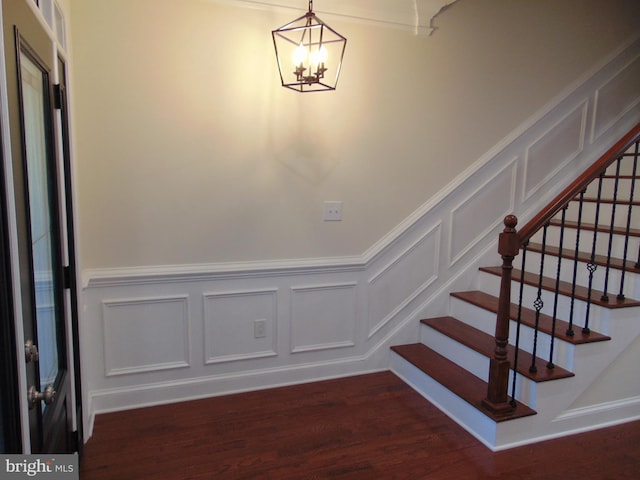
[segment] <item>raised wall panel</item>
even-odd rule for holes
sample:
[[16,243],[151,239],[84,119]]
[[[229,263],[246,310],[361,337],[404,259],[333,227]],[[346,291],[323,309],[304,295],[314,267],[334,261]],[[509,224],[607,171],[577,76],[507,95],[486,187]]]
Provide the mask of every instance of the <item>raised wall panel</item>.
[[390,321],[413,300],[428,288],[438,278],[438,260],[440,249],[440,242],[441,224],[439,223],[430,229],[415,242],[404,250],[369,279],[369,290],[368,303],[369,317],[368,321],[369,337],[371,337]]
[[313,286],[299,286],[291,288],[291,352],[296,353],[309,351],[348,347],[355,345],[356,318],[357,314],[356,299],[356,283]]
[[523,202],[535,194],[566,165],[574,159],[583,150],[586,125],[587,105],[586,100],[561,119],[548,128],[525,149]]
[[190,350],[189,337],[188,296],[174,296],[172,297],[142,298],[119,300],[108,300],[103,302],[103,312],[105,371],[107,376],[120,375],[188,367]]
[[640,102],[640,57],[636,57],[613,76],[599,88],[595,92],[595,107],[593,119],[592,141],[594,141],[604,132],[627,112]]
[[[277,355],[277,289],[268,290],[209,293],[203,295],[204,307],[204,347],[206,364],[226,362],[271,356]],[[254,326],[256,321],[264,321],[266,325],[265,336],[260,338],[255,338]]]
[[450,251],[450,261],[449,266],[451,267],[492,230],[502,223],[505,216],[513,212],[514,207],[516,166],[515,168],[515,158],[498,173],[471,193],[460,203],[452,209],[451,216],[449,237]]

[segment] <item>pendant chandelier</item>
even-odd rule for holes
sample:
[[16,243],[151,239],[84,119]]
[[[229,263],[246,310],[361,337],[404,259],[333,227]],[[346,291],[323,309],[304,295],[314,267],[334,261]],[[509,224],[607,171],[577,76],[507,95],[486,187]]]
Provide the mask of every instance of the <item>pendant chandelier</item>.
[[330,90],[335,90],[339,75],[346,45],[346,38],[338,33],[317,17],[313,11],[313,1],[309,0],[308,13],[271,32],[272,33],[281,81],[283,86],[299,92],[308,92]]

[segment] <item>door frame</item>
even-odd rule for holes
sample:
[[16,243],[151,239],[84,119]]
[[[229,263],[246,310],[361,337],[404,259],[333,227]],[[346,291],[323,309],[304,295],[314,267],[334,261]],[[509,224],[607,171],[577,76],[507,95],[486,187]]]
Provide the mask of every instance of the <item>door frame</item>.
[[19,432],[20,438],[14,440],[20,444],[20,451],[24,453],[30,452],[29,419],[28,409],[24,407],[27,403],[27,377],[24,362],[17,361],[17,345],[24,345],[24,333],[22,321],[22,297],[20,291],[19,259],[17,254],[18,240],[13,170],[9,123],[8,98],[5,63],[6,51],[4,40],[3,26],[4,12],[0,7],[0,62],[0,133],[4,179],[4,196],[7,222],[5,235],[7,239],[8,257],[7,268],[9,272],[11,281],[8,287],[11,292],[13,323],[12,327],[14,338],[13,352],[7,354],[13,353],[13,361],[16,366],[15,370],[14,403],[16,399],[20,417],[16,420],[15,431]]
[[[7,55],[16,54],[4,42],[4,13],[0,2],[0,161],[4,176],[4,192],[0,183],[0,194],[6,208],[5,234],[8,252],[0,252],[6,256],[10,278],[11,307],[13,318],[12,333],[14,340],[12,352],[14,367],[13,403],[19,410],[19,418],[15,419],[14,434],[20,437],[16,440],[21,453],[31,453],[31,446],[27,392],[27,375],[25,363],[19,357],[24,354],[25,335],[24,336],[20,270],[18,254],[18,237],[13,168],[6,65]],[[62,87],[62,109],[54,109],[52,127],[56,133],[61,131],[62,138],[55,140],[65,144],[59,146],[58,178],[57,179],[61,214],[64,218],[60,233],[67,246],[63,255],[63,262],[69,266],[69,276],[70,290],[65,289],[67,345],[68,353],[67,364],[71,378],[72,424],[76,435],[75,446],[80,453],[83,442],[83,398],[81,390],[81,372],[80,368],[78,291],[76,239],[73,170],[71,133],[72,125],[69,110],[69,101]],[[68,70],[68,57],[64,47],[66,39],[56,39],[56,29],[48,23],[38,5],[32,0],[15,0],[25,2],[29,6],[49,37],[56,61],[53,68],[51,81],[55,85],[59,84],[58,62],[61,58]],[[46,0],[52,12],[59,8],[55,0]]]
[[[3,450],[9,453],[18,453],[21,449],[21,432],[18,373],[17,356],[15,349],[16,342],[15,321],[0,321],[0,343],[2,355],[0,359],[0,395],[2,423]],[[13,307],[13,297],[11,259],[11,252],[9,244],[9,226],[4,161],[4,154],[0,149],[0,292],[0,319],[15,319]],[[0,142],[2,142],[2,124],[0,120]]]

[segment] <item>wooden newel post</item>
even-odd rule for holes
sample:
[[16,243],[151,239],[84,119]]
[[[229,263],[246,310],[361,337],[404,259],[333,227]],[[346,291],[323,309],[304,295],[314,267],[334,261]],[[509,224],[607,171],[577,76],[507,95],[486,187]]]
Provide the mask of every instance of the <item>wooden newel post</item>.
[[498,252],[502,258],[502,272],[495,335],[496,346],[494,356],[490,362],[490,366],[487,398],[483,400],[483,406],[496,414],[507,413],[514,409],[509,400],[508,387],[510,363],[507,357],[507,347],[509,336],[509,330],[511,299],[512,263],[520,248],[519,236],[516,231],[517,219],[514,215],[508,215],[504,220],[505,227],[499,238]]

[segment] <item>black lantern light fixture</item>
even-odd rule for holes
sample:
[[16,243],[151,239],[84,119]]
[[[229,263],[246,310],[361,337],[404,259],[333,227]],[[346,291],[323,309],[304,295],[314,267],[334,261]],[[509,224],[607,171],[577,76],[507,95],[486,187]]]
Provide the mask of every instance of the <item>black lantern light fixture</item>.
[[339,75],[346,45],[346,38],[338,33],[317,17],[313,11],[313,1],[309,0],[309,11],[304,15],[271,32],[272,33],[281,81],[283,86],[299,92],[306,92],[330,90],[335,90]]

